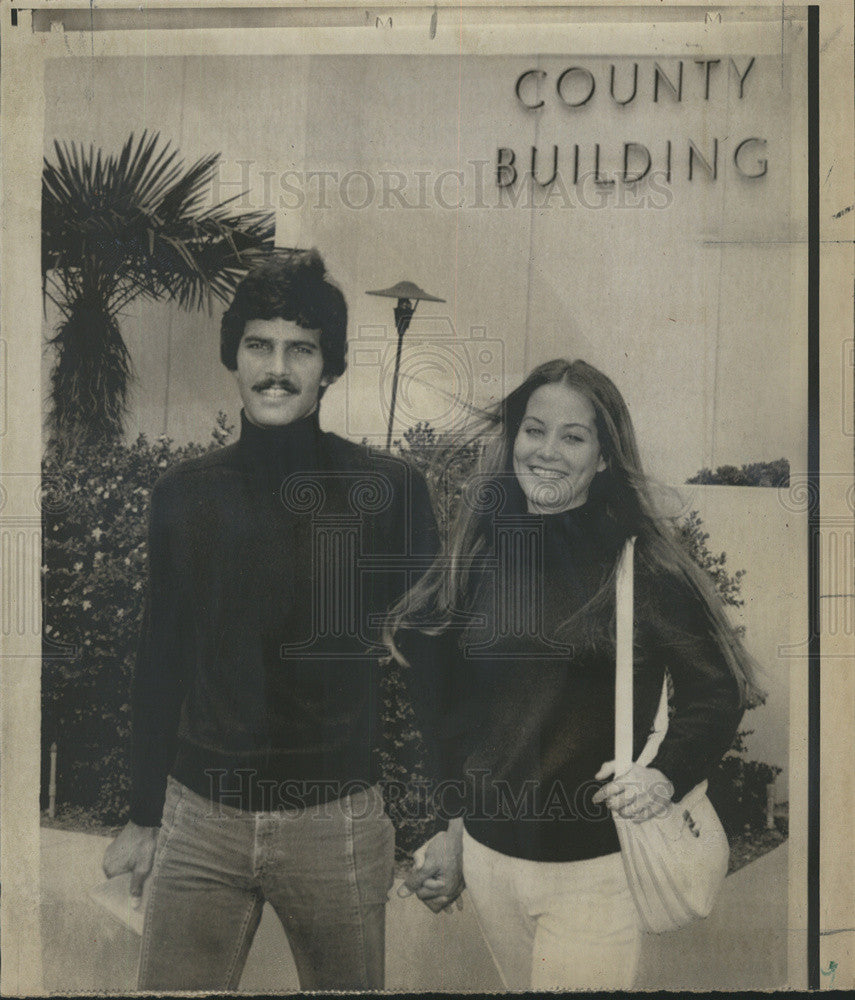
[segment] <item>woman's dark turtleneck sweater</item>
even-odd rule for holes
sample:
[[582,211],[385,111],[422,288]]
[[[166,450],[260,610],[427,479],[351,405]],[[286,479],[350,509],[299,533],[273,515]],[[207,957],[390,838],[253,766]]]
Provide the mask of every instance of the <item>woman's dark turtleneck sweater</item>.
[[[620,850],[615,828],[607,808],[590,801],[602,784],[593,779],[603,763],[614,758],[615,651],[608,620],[598,629],[590,614],[563,632],[557,628],[592,598],[614,565],[623,540],[600,500],[593,499],[561,514],[517,516],[516,527],[541,531],[542,599],[539,614],[532,609],[532,589],[525,580],[517,590],[518,622],[540,622],[525,635],[490,637],[492,624],[501,619],[489,568],[475,587],[470,611],[482,615],[489,627],[431,637],[413,631],[400,635],[400,645],[411,666],[406,675],[435,759],[435,775],[449,789],[436,801],[445,818],[462,813],[467,831],[477,840],[502,854],[540,861],[579,861]],[[657,756],[651,764],[673,781],[678,798],[702,778],[730,745],[741,714],[737,687],[720,653],[707,636],[704,613],[696,597],[670,583],[643,579],[637,566],[635,620],[635,754],[639,753],[652,726],[667,666],[674,680],[676,712]],[[487,649],[473,653],[472,646],[488,641]]]
[[[143,826],[159,824],[167,773],[200,794],[253,812],[322,801],[340,796],[347,783],[375,781],[373,748],[377,745],[378,669],[377,657],[365,656],[366,644],[355,637],[338,637],[321,648],[315,634],[313,600],[318,575],[311,512],[283,500],[282,483],[292,473],[317,473],[326,513],[347,510],[347,494],[335,482],[347,470],[370,474],[375,467],[358,446],[320,431],[316,412],[286,426],[260,428],[243,417],[239,442],[171,469],[157,484],[152,497],[149,544],[150,580],[133,693],[132,819]],[[363,529],[382,551],[392,551],[395,520],[404,521],[399,502]],[[363,615],[384,610],[392,596],[379,587],[364,591]],[[417,512],[428,536],[433,523],[430,512]]]

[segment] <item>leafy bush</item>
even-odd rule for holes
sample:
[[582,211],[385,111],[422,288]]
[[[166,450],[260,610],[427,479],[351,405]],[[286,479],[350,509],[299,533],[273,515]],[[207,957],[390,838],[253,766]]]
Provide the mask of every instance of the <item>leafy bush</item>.
[[739,468],[732,465],[719,466],[714,473],[708,468],[702,469],[694,476],[686,480],[690,484],[771,487],[789,487],[790,464],[787,459],[782,458],[775,461],[745,464]]
[[[151,489],[167,467],[225,444],[232,431],[221,413],[210,444],[177,447],[165,436],[151,442],[141,435],[135,443],[84,447],[61,461],[48,452],[43,463],[43,602],[44,606],[43,727],[43,801],[46,797],[50,743],[58,742],[57,800],[65,806],[86,811],[101,823],[112,825],[127,820],[129,798],[130,684],[140,624],[147,563],[146,526]],[[398,852],[408,855],[422,840],[433,824],[424,800],[423,746],[399,667],[391,662],[385,671],[381,693],[385,742],[380,751],[381,770],[388,789],[387,803],[398,832]],[[394,448],[424,473],[433,492],[441,531],[447,527],[465,479],[477,459],[480,447],[475,443],[455,453],[449,465],[436,462],[437,456],[447,456],[451,438],[419,423]],[[765,785],[779,769],[745,759],[742,732],[710,782],[730,831],[761,823],[765,812]],[[724,555],[710,552],[698,513],[693,511],[680,527],[682,540],[698,563],[710,573],[724,602],[738,608],[743,570],[730,574]]]
[[707,545],[709,534],[703,531],[702,523],[698,511],[693,510],[678,524],[677,529],[680,540],[694,561],[710,574],[720,597],[725,605],[736,608],[743,606],[744,602],[741,597],[741,581],[746,570],[738,570],[731,574],[726,567],[726,554],[723,552],[717,555],[711,552]]
[[42,732],[44,769],[46,773],[50,743],[58,742],[57,800],[90,808],[103,823],[119,823],[128,817],[129,795],[130,684],[140,624],[147,565],[147,518],[152,486],[169,466],[223,444],[231,431],[221,413],[211,445],[176,447],[164,436],[151,443],[142,435],[130,446],[115,442],[98,446],[84,446],[60,459],[50,450],[43,460],[43,636]]
[[432,832],[436,821],[427,802],[427,784],[424,766],[425,749],[412,707],[408,699],[401,667],[390,658],[386,663],[381,682],[382,744],[378,751],[386,808],[396,829],[396,853],[399,858],[409,856]]
[[714,804],[725,829],[731,839],[745,832],[762,830],[766,828],[767,785],[773,782],[781,771],[779,767],[744,758],[745,749],[744,740],[752,731],[747,730],[738,732],[733,744],[709,779],[708,795]]

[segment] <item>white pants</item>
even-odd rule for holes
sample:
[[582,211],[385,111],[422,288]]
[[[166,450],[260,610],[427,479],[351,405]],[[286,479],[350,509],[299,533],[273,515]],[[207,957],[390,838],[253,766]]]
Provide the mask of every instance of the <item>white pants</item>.
[[511,857],[486,848],[463,831],[463,868],[468,894],[484,936],[505,987],[510,990],[631,990],[640,954],[642,931],[619,853],[577,862],[538,862]]

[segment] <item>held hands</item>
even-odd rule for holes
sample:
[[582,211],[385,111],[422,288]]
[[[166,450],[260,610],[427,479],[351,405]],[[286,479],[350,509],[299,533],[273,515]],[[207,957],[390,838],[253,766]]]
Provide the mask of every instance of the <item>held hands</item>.
[[[592,798],[592,802],[598,804],[603,801],[608,808],[622,817],[637,822],[641,822],[651,817],[661,815],[667,810],[674,793],[674,787],[661,771],[634,763],[628,771],[604,785]],[[602,766],[595,776],[595,780],[603,780],[615,773],[615,761],[609,761]]]
[[414,865],[401,888],[405,888],[422,900],[434,912],[451,912],[454,906],[462,910],[462,901],[458,898],[465,886],[462,873],[462,819],[450,821],[449,830],[438,833],[414,853]]
[[159,828],[155,827],[143,827],[129,821],[123,829],[107,848],[102,864],[103,872],[109,879],[125,872],[131,872],[130,892],[132,908],[139,909],[144,884],[150,873],[153,864]]

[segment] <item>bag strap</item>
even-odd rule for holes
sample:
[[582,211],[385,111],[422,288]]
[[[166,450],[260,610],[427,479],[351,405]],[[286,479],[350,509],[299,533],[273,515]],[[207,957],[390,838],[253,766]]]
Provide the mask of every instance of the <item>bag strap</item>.
[[663,680],[663,685],[658,708],[653,724],[651,732],[644,747],[637,758],[636,763],[646,766],[653,760],[668,729],[668,690],[667,677]]
[[[627,540],[619,558],[616,574],[616,666],[615,689],[615,774],[620,775],[629,770],[633,761],[633,620],[634,596],[634,553],[636,537]],[[663,681],[662,693],[651,733],[638,758],[638,763],[646,765],[653,759],[668,728],[668,694],[666,677]]]
[[615,685],[615,774],[619,776],[629,770],[633,762],[633,610],[634,603],[633,584],[633,573],[635,536],[627,540],[619,558],[616,574],[616,662]]

